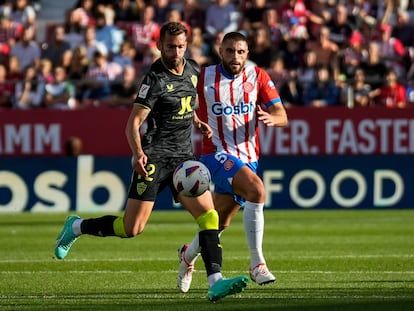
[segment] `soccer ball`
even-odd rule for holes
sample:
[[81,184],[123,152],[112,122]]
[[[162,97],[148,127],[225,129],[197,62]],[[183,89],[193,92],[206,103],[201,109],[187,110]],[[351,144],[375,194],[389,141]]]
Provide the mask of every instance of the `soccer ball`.
[[210,173],[207,167],[202,163],[198,161],[191,160],[187,160],[179,165],[175,170],[173,176],[173,182],[174,186],[178,193],[180,193],[188,197],[196,197],[202,194],[209,189],[210,185],[211,179]]

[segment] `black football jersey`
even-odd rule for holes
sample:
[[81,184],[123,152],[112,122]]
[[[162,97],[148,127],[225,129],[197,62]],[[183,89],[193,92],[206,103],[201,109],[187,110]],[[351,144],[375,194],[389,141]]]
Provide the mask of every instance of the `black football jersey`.
[[142,140],[142,146],[145,153],[153,158],[178,157],[188,156],[193,154],[191,136],[196,98],[196,88],[200,71],[198,64],[194,61],[189,59],[185,61],[184,71],[181,75],[177,75],[166,68],[160,58],[152,64],[149,72],[145,76],[138,90],[139,90],[134,103],[147,107],[151,111],[147,119],[147,128]]

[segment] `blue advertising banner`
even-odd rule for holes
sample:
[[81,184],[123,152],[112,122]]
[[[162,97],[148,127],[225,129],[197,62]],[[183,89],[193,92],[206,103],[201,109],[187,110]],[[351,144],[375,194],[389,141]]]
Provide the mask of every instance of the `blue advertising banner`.
[[412,190],[414,179],[414,169],[410,164],[412,160],[410,156],[318,156],[296,157],[263,157],[260,162],[260,173],[267,192],[266,207],[288,209],[293,208],[314,209],[318,208],[325,209],[339,208],[350,209],[407,208],[414,208],[414,194]]
[[[266,208],[279,209],[363,209],[414,208],[414,193],[411,189],[414,184],[414,170],[411,156],[378,156],[281,156],[261,157],[259,173],[263,180],[267,193]],[[78,157],[41,157],[27,158],[13,157],[0,159],[0,212],[65,212],[69,211],[86,212],[117,212],[124,209],[131,174],[130,157],[111,157],[83,155]],[[176,209],[181,207],[173,203],[171,193],[167,190],[159,195],[155,209]]]

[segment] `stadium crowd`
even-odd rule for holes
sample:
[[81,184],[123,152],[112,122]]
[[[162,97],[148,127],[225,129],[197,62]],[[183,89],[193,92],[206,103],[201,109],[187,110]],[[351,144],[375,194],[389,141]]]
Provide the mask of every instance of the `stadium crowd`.
[[202,66],[219,62],[218,47],[224,34],[230,31],[241,31],[250,41],[250,62],[267,70],[287,107],[296,106],[322,107],[327,106],[367,107],[380,106],[394,108],[414,107],[414,0],[270,0],[120,0],[116,1],[80,0],[68,10],[62,23],[48,24],[43,40],[39,40],[36,5],[41,5],[41,1],[19,0],[0,1],[0,110],[33,108],[76,109],[93,106],[127,107],[135,97],[139,80],[159,54],[156,43],[161,25],[167,21],[179,21],[186,25],[190,34],[187,57],[194,59]]

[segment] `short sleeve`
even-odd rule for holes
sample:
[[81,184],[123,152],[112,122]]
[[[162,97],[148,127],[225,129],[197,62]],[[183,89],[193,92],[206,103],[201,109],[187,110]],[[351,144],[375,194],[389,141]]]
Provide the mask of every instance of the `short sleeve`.
[[158,80],[155,75],[150,73],[145,76],[138,89],[138,92],[135,100],[135,104],[138,104],[147,107],[148,109],[152,110],[154,106],[158,99],[160,92],[160,84]]

